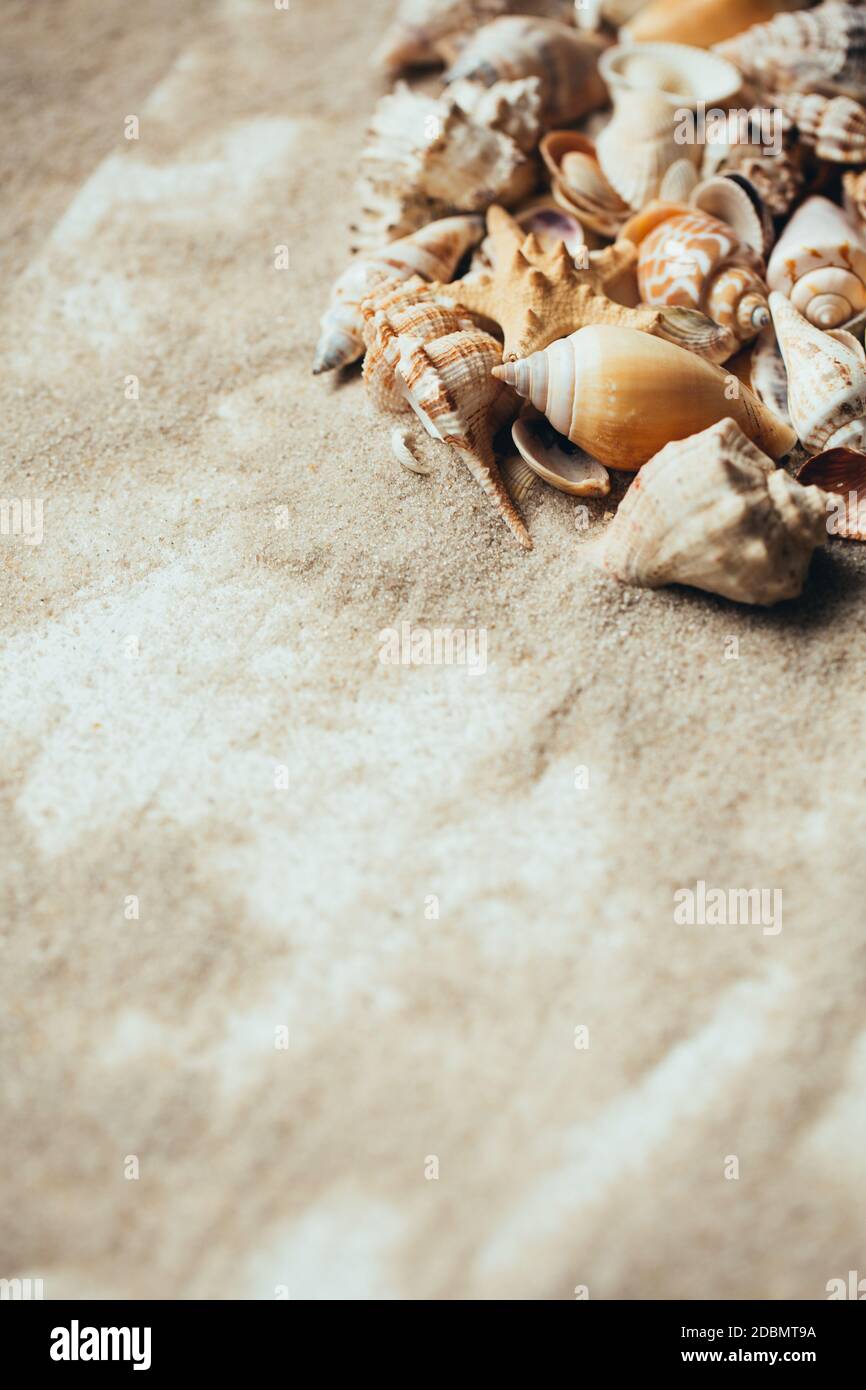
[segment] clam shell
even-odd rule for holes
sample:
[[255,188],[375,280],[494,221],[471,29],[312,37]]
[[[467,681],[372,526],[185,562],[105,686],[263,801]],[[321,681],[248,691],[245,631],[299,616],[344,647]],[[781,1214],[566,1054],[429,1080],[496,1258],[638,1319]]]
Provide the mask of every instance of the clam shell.
[[524,461],[535,474],[556,489],[575,496],[606,496],[610,490],[610,479],[606,468],[555,430],[543,417],[522,416],[512,427],[513,441]]
[[825,498],[818,488],[805,488],[782,469],[775,469],[770,459],[745,436],[734,420],[728,417],[696,435],[668,444],[645,465],[630,487],[595,554],[602,567],[623,583],[651,588],[673,583],[688,585],[747,604],[768,606],[800,594],[814,550],[826,535]]
[[658,195],[662,181],[668,169],[683,157],[684,146],[675,139],[675,113],[668,100],[653,92],[626,90],[618,94],[613,118],[601,133],[596,143],[598,162],[607,181],[623,201],[636,211]]
[[703,101],[707,108],[726,106],[740,89],[742,78],[738,68],[727,60],[702,48],[676,43],[646,43],[626,42],[607,49],[599,59],[599,70],[614,98],[624,90],[653,91],[665,97],[674,108],[694,107]]
[[841,501],[832,509],[828,525],[829,534],[837,534],[847,539],[866,541],[866,452],[850,448],[840,447],[825,451],[807,460],[798,471],[797,478],[802,484],[814,484]]
[[784,361],[778,347],[775,332],[772,327],[764,330],[758,337],[751,355],[750,374],[750,386],[761,401],[772,410],[787,424],[792,424],[788,408],[788,382]]
[[629,213],[629,209],[604,176],[596,155],[596,148],[592,141],[575,131],[552,131],[541,141],[540,152],[551,177],[552,194],[555,201],[566,210],[575,214],[583,225],[603,236],[616,237],[619,228]]

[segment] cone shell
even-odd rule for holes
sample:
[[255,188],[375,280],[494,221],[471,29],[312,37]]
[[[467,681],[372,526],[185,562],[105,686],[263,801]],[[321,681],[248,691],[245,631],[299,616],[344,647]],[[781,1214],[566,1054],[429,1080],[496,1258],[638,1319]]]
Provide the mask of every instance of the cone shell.
[[464,79],[489,87],[496,81],[537,77],[541,83],[541,119],[546,128],[576,120],[589,111],[606,103],[606,88],[598,72],[598,59],[605,45],[601,39],[555,21],[516,16],[497,19],[480,29],[471,37],[446,75],[447,82]]
[[483,211],[494,200],[510,205],[531,193],[537,176],[534,164],[509,135],[475,123],[450,97],[434,100],[399,84],[394,92],[380,99],[374,112],[368,138],[360,159],[359,190],[362,212],[357,229],[357,245],[369,250],[420,229],[430,221],[450,213]]
[[480,241],[483,231],[482,218],[475,216],[461,216],[434,222],[411,236],[394,242],[378,251],[357,258],[335,282],[329,306],[322,318],[313,371],[317,374],[345,366],[357,360],[364,352],[362,301],[376,285],[387,281],[402,282],[417,274],[424,280],[449,281],[465,252]]
[[752,248],[742,244],[730,226],[700,211],[683,210],[654,203],[626,224],[622,234],[639,246],[638,283],[643,301],[652,305],[675,305],[700,310],[731,332],[730,351],[753,338],[769,323],[766,287],[761,277],[762,263]]
[[737,65],[744,76],[763,88],[777,91],[822,89],[826,92],[838,92],[859,98],[866,94],[866,10],[855,4],[826,3],[802,12],[780,14],[766,24],[757,24],[738,36],[718,45],[717,51]]
[[382,286],[363,302],[367,351],[363,375],[377,404],[394,411],[408,404],[430,435],[456,448],[499,515],[523,548],[531,548],[530,537],[508,494],[496,464],[492,442],[495,432],[514,415],[514,404],[492,372],[501,362],[501,345],[481,330],[455,305],[434,295],[419,279],[397,288]]
[[632,43],[626,42],[607,49],[600,59],[599,70],[614,98],[625,90],[651,91],[663,96],[674,108],[691,107],[703,102],[707,108],[726,106],[739,90],[743,80],[736,66],[705,48],[676,43]]
[[837,205],[822,197],[812,197],[802,204],[785,228],[769,260],[766,278],[770,289],[784,293],[809,322],[823,329],[840,328],[866,309],[866,249],[857,230]]
[[841,447],[823,452],[809,459],[798,472],[798,480],[804,484],[813,484],[824,490],[830,499],[828,531],[847,539],[866,541],[866,452],[849,448]]
[[409,67],[433,64],[449,57],[458,40],[498,16],[510,13],[534,14],[567,22],[573,12],[572,0],[401,0],[394,20],[375,55],[375,62],[393,73]]
[[586,327],[521,361],[505,364],[495,372],[542,412],[556,429],[608,467],[634,471],[671,440],[687,437],[731,415],[754,441],[775,459],[784,456],[795,444],[795,434],[748,390],[718,367],[669,342],[632,329],[601,325]]
[[583,225],[603,236],[616,237],[619,228],[629,214],[629,208],[607,181],[599,164],[594,143],[586,137],[574,131],[552,131],[541,141],[540,151],[551,178],[551,189],[555,201],[578,217]]
[[663,178],[672,165],[682,159],[687,147],[677,142],[675,136],[676,120],[674,111],[667,99],[657,93],[626,90],[617,95],[614,116],[598,137],[596,144],[597,157],[605,178],[622,200],[635,210],[640,209],[658,195]]
[[673,583],[689,585],[743,603],[767,606],[800,594],[814,550],[826,535],[826,503],[819,488],[803,486],[782,469],[775,469],[771,460],[745,436],[734,420],[729,417],[695,435],[667,445],[642,469],[630,487],[596,553],[602,567],[623,583],[651,588]]
[[866,162],[866,109],[858,102],[847,96],[827,97],[817,93],[789,93],[770,96],[768,102],[779,107],[796,126],[803,143],[812,146],[820,159],[843,164],[861,164]]
[[806,321],[785,296],[775,292],[769,297],[772,317],[788,377],[788,408],[793,426],[802,443],[813,452],[842,445],[857,448],[866,447],[866,358],[862,344],[843,329],[825,333]]
[[780,11],[802,8],[810,0],[700,0],[652,0],[642,6],[635,17],[623,30],[629,40],[645,42],[658,41],[708,46],[737,34],[751,26],[771,19]]

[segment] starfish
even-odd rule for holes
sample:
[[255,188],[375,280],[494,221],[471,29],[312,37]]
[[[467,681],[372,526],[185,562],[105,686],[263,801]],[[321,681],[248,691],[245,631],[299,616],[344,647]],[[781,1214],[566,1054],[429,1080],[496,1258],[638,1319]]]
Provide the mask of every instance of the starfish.
[[587,253],[588,266],[579,268],[563,242],[546,250],[534,234],[527,235],[505,209],[493,204],[488,211],[487,222],[493,270],[471,274],[458,281],[433,287],[472,313],[498,324],[504,333],[503,361],[520,360],[585,326],[604,323],[633,328],[657,335],[719,363],[731,354],[730,333],[701,313],[688,309],[642,305],[632,309],[608,298],[607,287],[636,263],[638,251],[632,242],[621,238],[605,249]]

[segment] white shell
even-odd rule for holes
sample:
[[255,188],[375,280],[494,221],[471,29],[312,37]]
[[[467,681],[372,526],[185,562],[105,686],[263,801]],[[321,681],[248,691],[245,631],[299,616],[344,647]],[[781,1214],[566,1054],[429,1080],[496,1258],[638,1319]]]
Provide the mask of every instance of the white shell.
[[788,380],[783,358],[779,349],[774,329],[770,326],[758,336],[751,354],[750,369],[750,386],[761,401],[772,410],[787,424],[791,424],[788,406]]
[[448,58],[458,40],[498,16],[510,13],[531,14],[568,21],[572,12],[572,0],[400,0],[395,17],[375,55],[374,62],[394,72],[407,67],[430,64]]
[[599,70],[614,98],[623,90],[653,91],[665,97],[673,108],[694,107],[701,101],[709,108],[726,106],[739,90],[743,79],[734,64],[706,49],[678,43],[644,43],[624,42],[606,50],[599,61]]
[[499,81],[488,87],[465,80],[454,81],[449,88],[449,95],[476,124],[497,130],[513,139],[524,152],[534,151],[542,133],[541,110],[541,79],[533,76],[509,81]]
[[767,269],[767,283],[770,289],[786,294],[798,310],[813,324],[822,329],[842,327],[866,308],[866,250],[860,233],[837,205],[822,197],[811,197],[802,204],[785,228],[771,255]]
[[866,357],[862,344],[844,329],[824,332],[808,322],[784,295],[774,291],[770,297],[770,310],[788,376],[788,407],[792,424],[801,442],[813,453],[841,445],[862,449],[866,446]]
[[524,461],[535,474],[556,489],[575,496],[606,496],[610,491],[610,477],[605,467],[554,429],[541,415],[529,416],[524,415],[512,426],[512,439]]
[[744,603],[768,606],[800,594],[813,552],[826,536],[826,500],[819,488],[804,488],[749,441],[732,419],[725,419],[696,435],[668,444],[643,467],[627,492],[614,519],[594,553],[603,568],[624,583],[652,589],[670,583],[685,584]]
[[675,136],[675,113],[667,98],[652,92],[625,90],[617,94],[613,118],[600,134],[596,142],[598,161],[605,178],[621,199],[636,211],[643,208],[648,201],[658,196],[663,178],[671,166],[683,158],[689,147],[677,143]]

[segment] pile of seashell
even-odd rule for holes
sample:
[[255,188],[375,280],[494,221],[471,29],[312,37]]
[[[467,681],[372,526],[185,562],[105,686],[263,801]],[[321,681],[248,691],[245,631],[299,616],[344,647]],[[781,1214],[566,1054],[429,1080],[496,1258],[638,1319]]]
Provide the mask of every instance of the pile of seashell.
[[[600,564],[623,582],[649,587],[682,582],[747,603],[768,604],[800,594],[814,549],[830,534],[866,540],[866,57],[866,3],[739,0],[402,0],[376,59],[394,79],[418,69],[445,69],[413,86],[403,79],[376,106],[362,158],[354,259],[336,283],[321,325],[314,372],[343,368],[363,357],[363,378],[376,406],[390,413],[413,410],[429,434],[457,450],[520,545],[532,544],[518,508],[538,479],[577,497],[604,497],[610,492],[609,468],[636,475],[595,552]],[[517,452],[499,469],[494,445],[509,425]],[[413,465],[398,429],[397,455]]]

